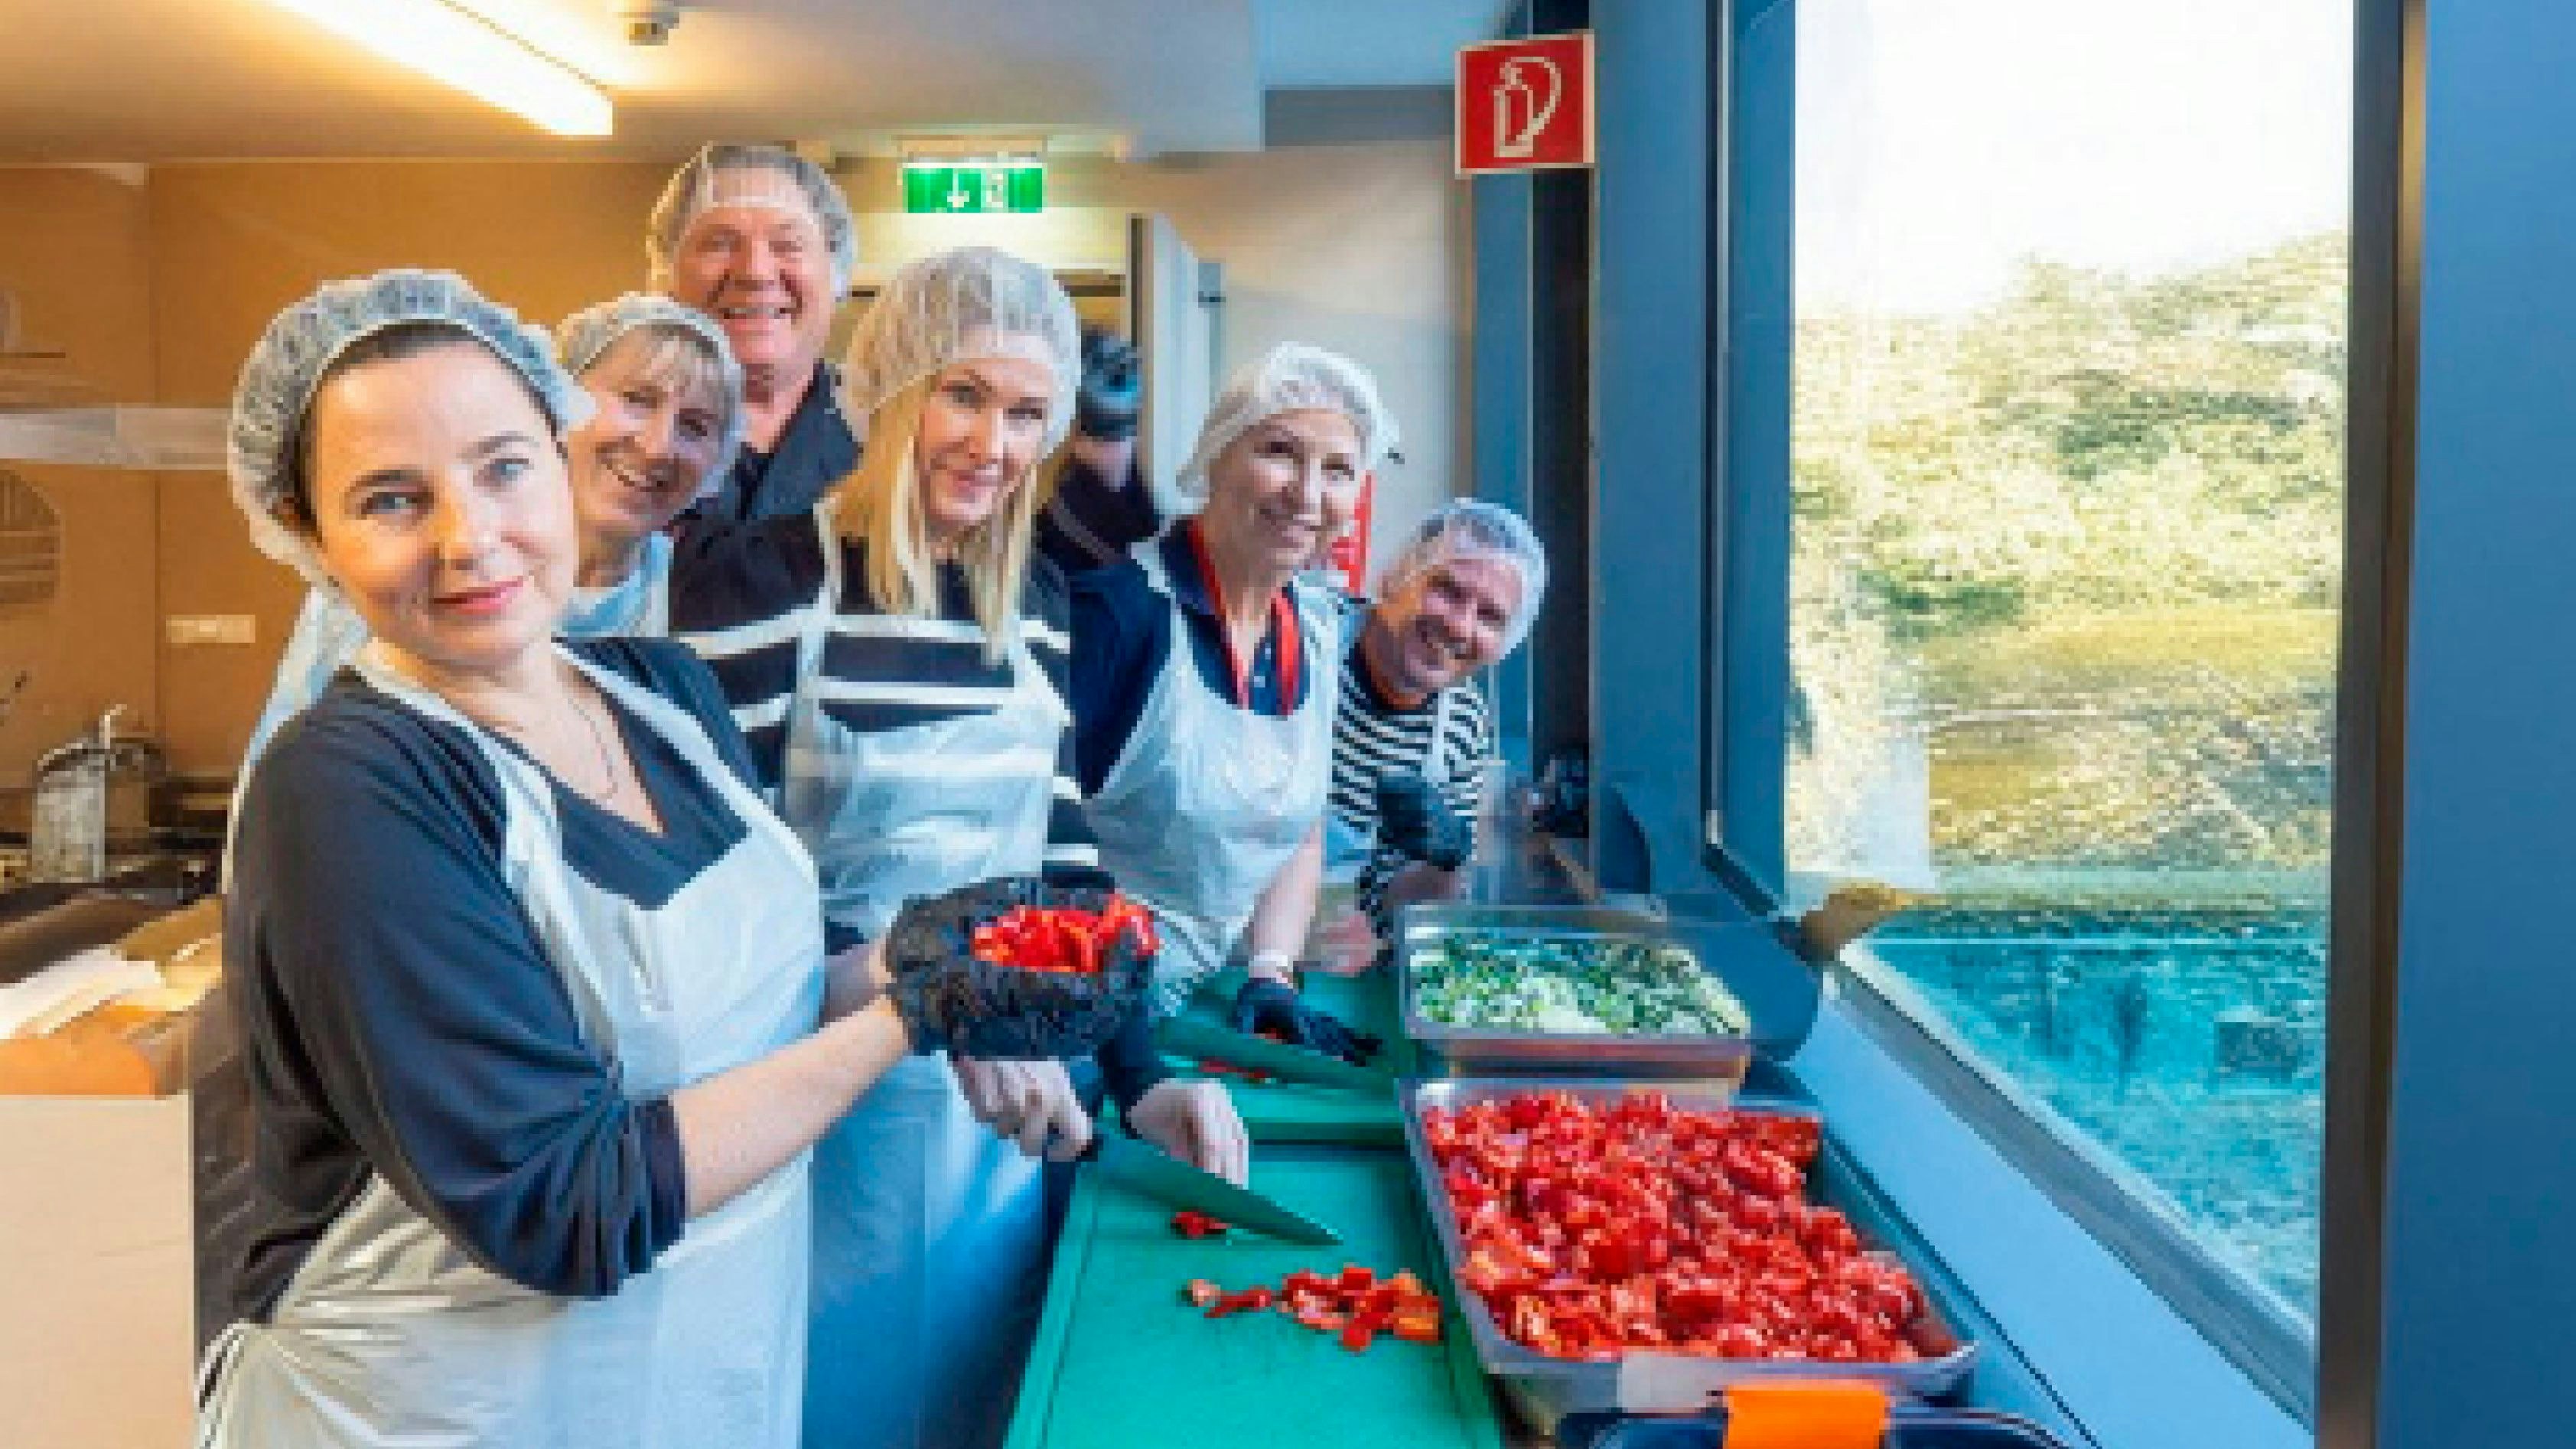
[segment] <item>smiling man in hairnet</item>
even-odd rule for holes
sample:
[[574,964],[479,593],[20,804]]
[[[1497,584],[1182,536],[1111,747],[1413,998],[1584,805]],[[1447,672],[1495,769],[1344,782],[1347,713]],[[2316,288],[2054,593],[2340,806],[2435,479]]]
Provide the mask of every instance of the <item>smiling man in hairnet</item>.
[[1547,571],[1544,552],[1528,524],[1500,505],[1469,498],[1444,505],[1419,524],[1380,575],[1376,601],[1356,601],[1344,634],[1355,637],[1340,678],[1327,828],[1327,876],[1356,876],[1358,902],[1381,939],[1389,938],[1392,911],[1405,902],[1453,895],[1474,844],[1472,822],[1479,812],[1490,765],[1499,758],[1490,711],[1472,681],[1525,640],[1543,599]]
[[859,441],[838,408],[836,379],[823,360],[838,302],[848,291],[857,257],[853,218],[837,183],[816,164],[780,147],[719,143],[704,148],[672,175],[649,220],[647,246],[651,288],[717,320],[744,371],[744,442],[725,478],[690,516],[718,523],[808,513],[825,490],[856,464]]
[[[652,213],[646,236],[651,288],[717,320],[744,371],[745,434],[728,476],[686,516],[694,524],[727,524],[806,515],[858,462],[862,440],[842,410],[838,372],[825,359],[837,307],[851,290],[857,255],[854,220],[842,191],[825,169],[790,151],[766,144],[711,143],[673,174]],[[1100,333],[1084,339],[1067,483],[1089,496],[1110,496],[1131,471],[1141,392],[1135,350],[1117,338]]]

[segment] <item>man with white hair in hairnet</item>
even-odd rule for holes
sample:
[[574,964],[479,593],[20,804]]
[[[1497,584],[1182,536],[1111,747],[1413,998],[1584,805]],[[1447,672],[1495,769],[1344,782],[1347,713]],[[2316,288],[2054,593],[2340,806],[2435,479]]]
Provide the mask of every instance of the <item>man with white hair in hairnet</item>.
[[1542,601],[1546,579],[1545,555],[1529,526],[1505,507],[1470,498],[1442,506],[1417,526],[1380,575],[1375,601],[1356,601],[1344,635],[1352,640],[1340,677],[1327,834],[1327,875],[1356,875],[1357,899],[1381,939],[1389,938],[1392,910],[1405,902],[1455,894],[1491,763],[1499,759],[1490,711],[1472,681],[1525,640]]
[[[822,167],[782,147],[720,142],[705,147],[671,176],[646,230],[650,285],[655,290],[716,319],[744,369],[746,431],[727,480],[687,516],[697,526],[809,515],[824,493],[856,467],[861,444],[841,401],[838,371],[824,359],[837,307],[850,291],[857,260],[854,220],[840,187]],[[1085,337],[1067,484],[1087,497],[1112,497],[1131,471],[1141,387],[1134,349],[1103,333]]]
[[821,167],[789,151],[773,146],[723,143],[706,146],[672,175],[651,215],[646,237],[650,288],[717,320],[744,371],[744,441],[725,480],[689,516],[711,522],[743,522],[809,512],[825,490],[855,465],[859,442],[839,408],[836,377],[823,359],[838,302],[848,291],[857,257],[853,218],[840,188]]

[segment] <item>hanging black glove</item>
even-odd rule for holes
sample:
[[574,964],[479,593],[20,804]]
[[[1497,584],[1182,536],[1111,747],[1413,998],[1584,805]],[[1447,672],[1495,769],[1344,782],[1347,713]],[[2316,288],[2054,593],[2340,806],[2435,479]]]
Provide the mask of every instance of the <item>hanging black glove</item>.
[[1295,988],[1269,977],[1254,977],[1239,990],[1228,1021],[1231,1029],[1250,1035],[1263,1035],[1342,1058],[1354,1064],[1364,1064],[1384,1047],[1380,1037],[1352,1027],[1320,1009],[1306,1005]]
[[1091,883],[1060,889],[1032,877],[990,880],[907,903],[888,932],[886,949],[891,1001],[910,1033],[916,1052],[948,1051],[984,1060],[1065,1058],[1087,1055],[1112,1038],[1141,1007],[1151,961],[1124,932],[1105,948],[1097,975],[1039,971],[984,962],[971,952],[974,929],[1017,906],[1099,909],[1109,891]]
[[1473,851],[1473,831],[1470,824],[1453,811],[1435,786],[1418,773],[1400,772],[1379,776],[1374,794],[1380,821],[1378,841],[1403,856],[1443,870],[1456,870],[1465,863]]
[[1075,428],[1079,435],[1100,442],[1123,442],[1135,437],[1141,408],[1142,378],[1140,356],[1133,344],[1106,329],[1086,325],[1081,338],[1081,377],[1077,393]]

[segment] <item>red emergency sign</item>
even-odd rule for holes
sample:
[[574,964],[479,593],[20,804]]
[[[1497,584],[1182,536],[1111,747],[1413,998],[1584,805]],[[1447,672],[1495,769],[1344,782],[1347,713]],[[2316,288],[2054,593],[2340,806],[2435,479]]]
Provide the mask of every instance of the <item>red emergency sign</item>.
[[1578,32],[1487,43],[1463,48],[1458,55],[1456,83],[1456,169],[1460,175],[1592,165],[1595,144],[1592,34]]

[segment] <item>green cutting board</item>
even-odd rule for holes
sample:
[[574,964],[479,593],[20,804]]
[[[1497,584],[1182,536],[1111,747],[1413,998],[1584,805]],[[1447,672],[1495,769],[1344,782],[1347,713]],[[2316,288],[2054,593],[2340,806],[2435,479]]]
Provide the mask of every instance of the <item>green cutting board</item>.
[[1430,1285],[1445,1284],[1408,1162],[1399,1152],[1285,1145],[1256,1152],[1252,1185],[1333,1226],[1346,1241],[1332,1248],[1300,1247],[1248,1234],[1190,1241],[1171,1231],[1171,1209],[1082,1172],[1056,1253],[1042,1321],[1025,1370],[1007,1449],[1146,1449],[1215,1446],[1225,1449],[1500,1449],[1503,1432],[1463,1323],[1450,1304],[1437,1346],[1384,1338],[1363,1354],[1344,1350],[1335,1336],[1305,1329],[1274,1311],[1210,1320],[1181,1298],[1188,1280],[1205,1277],[1230,1290],[1277,1282],[1296,1268],[1327,1273],[1356,1262],[1382,1274],[1409,1268]]
[[[1238,1077],[1222,1076],[1255,1143],[1321,1142],[1391,1147],[1402,1142],[1401,1120],[1391,1091],[1377,1096],[1333,1088],[1278,1082],[1256,1085]],[[1418,1059],[1414,1044],[1405,1037],[1390,972],[1372,969],[1351,977],[1308,972],[1301,987],[1308,1002],[1359,1028],[1377,1034],[1387,1047],[1372,1063],[1399,1077],[1416,1071]],[[1184,1008],[1191,1015],[1221,1026],[1242,977],[1231,969],[1212,978]],[[1192,1064],[1174,1057],[1173,1064],[1188,1075]]]

